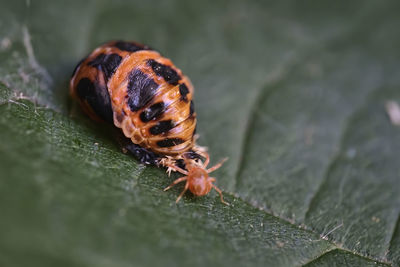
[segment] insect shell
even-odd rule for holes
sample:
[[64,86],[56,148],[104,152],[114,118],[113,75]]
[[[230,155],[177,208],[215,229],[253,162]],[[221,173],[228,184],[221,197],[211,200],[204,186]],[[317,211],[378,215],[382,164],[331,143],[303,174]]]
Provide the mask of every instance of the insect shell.
[[219,194],[223,203],[227,204],[223,199],[221,190],[214,185],[215,179],[208,174],[219,168],[223,162],[219,163],[213,167],[206,169],[209,162],[209,156],[205,149],[196,145],[195,131],[196,127],[196,115],[192,99],[194,90],[190,80],[168,59],[163,57],[157,52],[144,45],[135,42],[111,41],[97,48],[88,56],[79,62],[73,73],[70,83],[70,93],[79,103],[88,116],[97,121],[106,121],[121,129],[123,133],[131,141],[125,148],[143,163],[167,167],[167,172],[177,171],[185,175],[172,183],[165,190],[180,182],[186,182],[184,189],[177,199],[177,203],[188,189],[196,196],[207,195],[213,187]]

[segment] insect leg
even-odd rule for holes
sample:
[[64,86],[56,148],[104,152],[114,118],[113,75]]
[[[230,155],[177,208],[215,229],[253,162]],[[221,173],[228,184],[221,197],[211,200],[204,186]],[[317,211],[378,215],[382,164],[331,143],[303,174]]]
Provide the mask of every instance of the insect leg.
[[216,170],[222,166],[222,164],[229,158],[226,158],[222,159],[219,163],[212,167],[208,169],[207,168],[207,173],[210,173]]
[[188,190],[189,186],[189,183],[186,183],[184,190],[183,190],[176,200],[176,203],[180,202],[179,201],[187,190]]
[[229,206],[229,203],[225,202],[223,199],[223,195],[221,190],[213,184],[212,187],[219,193],[221,200],[222,203]]
[[171,184],[162,191],[166,191],[173,187],[175,185],[186,180],[187,180],[187,176],[185,176],[177,179]]

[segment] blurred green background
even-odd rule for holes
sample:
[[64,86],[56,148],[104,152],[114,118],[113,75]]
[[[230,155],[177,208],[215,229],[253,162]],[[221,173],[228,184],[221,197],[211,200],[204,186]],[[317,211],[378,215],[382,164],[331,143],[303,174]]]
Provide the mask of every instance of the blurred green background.
[[[400,103],[400,22],[398,1],[182,1],[12,1],[0,0],[0,266],[323,266],[400,266],[400,127],[392,123],[384,107],[388,100]],[[68,95],[68,81],[76,63],[98,45],[112,39],[134,40],[151,46],[170,59],[190,77],[195,87],[195,101],[201,145],[208,146],[213,163],[226,156],[230,159],[214,174],[230,206],[222,205],[216,193],[197,199],[188,194],[176,205],[175,200],[182,187],[166,192],[161,190],[179,175],[168,177],[163,169],[142,166],[131,156],[123,154],[110,129],[92,122],[74,106]]]

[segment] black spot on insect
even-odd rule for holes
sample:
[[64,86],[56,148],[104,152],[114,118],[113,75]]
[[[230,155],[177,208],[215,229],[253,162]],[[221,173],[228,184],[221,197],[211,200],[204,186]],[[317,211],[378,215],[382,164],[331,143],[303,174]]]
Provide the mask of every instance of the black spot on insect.
[[190,103],[190,116],[192,116],[195,110],[194,109],[194,103],[192,100]]
[[138,69],[134,69],[129,75],[128,78],[129,82],[128,83],[128,98],[127,102],[130,108],[133,112],[137,111],[149,103],[153,97],[159,85],[151,78]]
[[93,83],[90,79],[86,78],[82,78],[78,83],[76,88],[77,94],[83,101],[86,101],[93,110],[99,117],[108,122],[113,123],[113,115],[109,93],[106,87],[101,85],[97,83]]
[[189,151],[188,151],[184,153],[184,157],[190,159],[201,159],[201,156],[197,153],[192,150],[191,150]]
[[178,82],[181,78],[176,71],[169,66],[164,65],[158,62],[153,59],[149,59],[147,62],[148,65],[152,67],[153,71],[155,72],[157,76],[163,77],[165,81],[169,83],[169,84],[176,85],[178,84]]
[[189,89],[187,88],[186,84],[183,83],[179,85],[179,91],[181,95],[181,99],[180,97],[181,100],[187,101],[187,94],[189,93]]
[[140,118],[142,122],[148,122],[157,118],[161,116],[164,111],[165,106],[163,102],[159,102],[159,103],[154,104],[147,108],[140,114]]
[[158,165],[161,157],[157,154],[147,149],[133,143],[129,140],[130,142],[125,147],[128,151],[132,153],[134,157],[138,159],[141,163],[145,164],[149,164]]
[[179,159],[175,161],[177,162],[174,164],[178,167],[186,170],[186,166],[183,159]]
[[134,52],[142,50],[149,50],[149,47],[147,46],[142,45],[134,42],[118,41],[114,44],[114,46],[123,51]]
[[107,80],[112,76],[122,60],[122,57],[115,53],[107,55],[102,53],[98,55],[95,59],[89,62],[88,65],[95,67],[98,69],[103,71],[105,75]]
[[162,140],[157,142],[157,145],[160,147],[170,147],[178,145],[183,143],[185,141],[179,138],[166,138]]
[[170,130],[175,126],[175,123],[171,120],[164,120],[166,121],[161,121],[159,122],[155,125],[151,127],[149,131],[150,131],[151,134],[156,135],[168,132]]
[[72,73],[71,77],[73,77],[75,74],[77,70],[82,63],[86,58],[82,58],[84,59],[81,59],[75,67]]
[[[184,153],[183,157],[190,159],[194,159],[196,160],[201,159],[201,156],[197,153],[192,150],[189,151]],[[180,159],[176,160],[176,166],[177,166],[183,169],[186,169],[186,167],[183,159]]]

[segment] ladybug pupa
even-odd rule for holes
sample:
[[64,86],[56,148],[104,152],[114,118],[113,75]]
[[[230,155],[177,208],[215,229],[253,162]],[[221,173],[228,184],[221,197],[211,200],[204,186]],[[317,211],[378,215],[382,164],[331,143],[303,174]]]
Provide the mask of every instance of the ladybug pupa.
[[142,163],[165,167],[168,173],[176,171],[186,175],[172,182],[165,190],[180,182],[186,182],[184,189],[175,202],[178,202],[187,190],[198,196],[207,195],[213,187],[219,194],[222,202],[227,204],[223,199],[221,190],[214,185],[215,179],[208,174],[222,166],[223,161],[212,167],[207,169],[210,160],[206,149],[197,145],[195,132],[197,123],[193,100],[193,87],[189,79],[169,60],[147,46],[135,42],[111,41],[97,48],[77,65],[70,81],[70,94],[77,100],[84,111],[91,119],[108,122],[121,129],[123,134],[129,141],[125,148],[129,151]]

